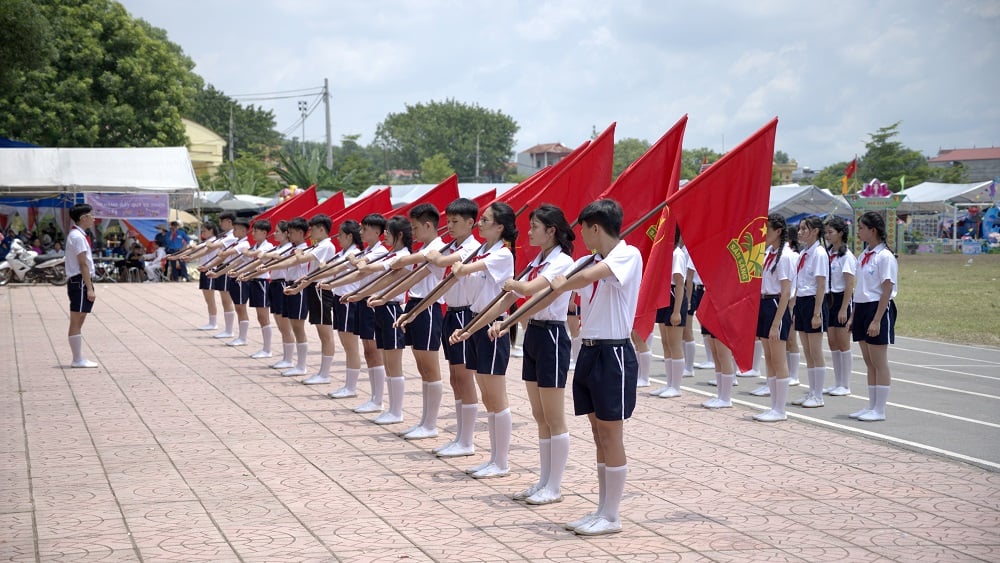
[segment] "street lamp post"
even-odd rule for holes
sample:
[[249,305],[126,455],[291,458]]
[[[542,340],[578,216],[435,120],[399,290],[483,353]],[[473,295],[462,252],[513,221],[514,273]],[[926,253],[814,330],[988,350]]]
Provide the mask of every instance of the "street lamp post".
[[301,151],[303,158],[306,154],[305,141],[305,126],[306,114],[308,106],[308,101],[298,101],[298,108],[301,113],[302,136],[302,140]]
[[477,131],[476,144],[476,156],[475,173],[476,183],[480,183],[480,137],[483,130]]

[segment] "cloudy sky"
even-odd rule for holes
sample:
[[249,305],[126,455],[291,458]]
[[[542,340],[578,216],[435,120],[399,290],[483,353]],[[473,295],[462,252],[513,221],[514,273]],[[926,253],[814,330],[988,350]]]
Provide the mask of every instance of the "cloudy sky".
[[[941,148],[1000,146],[1000,3],[995,0],[910,0],[815,2],[788,0],[721,1],[653,0],[337,0],[120,0],[129,12],[161,28],[196,62],[195,72],[229,95],[317,88],[329,77],[332,95],[332,127],[335,144],[344,134],[361,134],[366,145],[387,113],[405,111],[405,105],[450,98],[502,111],[519,123],[516,151],[547,141],[574,146],[616,120],[618,138],[658,139],[683,113],[690,115],[684,146],[729,149],[774,116],[780,117],[776,146],[804,165],[818,169],[861,153],[871,131],[902,120],[900,142],[931,157]],[[278,129],[299,137],[297,101],[315,97],[295,97],[255,102],[275,111]],[[306,120],[306,139],[324,140],[322,108]]]

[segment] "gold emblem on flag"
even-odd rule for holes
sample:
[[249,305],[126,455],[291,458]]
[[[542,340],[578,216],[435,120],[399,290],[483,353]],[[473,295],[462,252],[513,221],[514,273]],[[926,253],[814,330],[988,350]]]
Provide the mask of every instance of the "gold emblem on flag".
[[766,230],[767,217],[757,217],[744,227],[738,236],[728,243],[727,248],[736,263],[739,282],[748,283],[754,278],[761,278],[763,273],[763,263],[766,245],[764,237]]

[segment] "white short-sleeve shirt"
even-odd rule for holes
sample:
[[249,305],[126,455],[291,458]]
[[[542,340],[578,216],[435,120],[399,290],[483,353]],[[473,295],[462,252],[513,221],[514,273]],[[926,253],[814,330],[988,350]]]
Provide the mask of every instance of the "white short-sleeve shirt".
[[308,253],[312,259],[306,263],[307,267],[307,271],[311,271],[319,266],[319,264],[326,264],[330,262],[338,252],[331,238],[328,237],[317,243]]
[[794,250],[786,243],[782,254],[784,259],[786,255],[791,263],[791,267],[789,276],[790,284],[790,292],[789,299],[795,298],[797,294],[797,281],[796,270],[800,254]]
[[[368,284],[375,276],[382,275],[377,272],[364,277],[360,280],[335,288],[336,292],[341,295],[346,295],[354,292]],[[370,262],[380,259],[389,253],[389,249],[382,244],[378,243],[372,247],[369,247],[360,253],[360,256],[366,259]],[[353,273],[357,269],[352,267],[348,271]]]
[[477,313],[486,309],[494,298],[500,294],[503,283],[514,276],[514,258],[509,248],[505,246],[504,241],[500,240],[489,248],[479,252],[473,262],[483,262],[486,266],[485,270],[475,272],[467,276],[472,287],[473,297],[471,304],[472,310]]
[[764,268],[762,277],[761,292],[762,295],[776,295],[781,293],[781,282],[786,279],[794,283],[794,278],[795,258],[791,255],[795,254],[786,246],[778,259],[777,253],[773,248],[769,246],[766,251]]
[[883,242],[870,251],[863,252],[859,260],[854,299],[855,303],[867,303],[880,301],[882,293],[881,283],[886,280],[891,280],[892,284],[891,299],[896,297],[898,290],[898,263],[892,252],[890,252]]
[[[272,280],[281,280],[285,279],[287,274],[285,269],[277,269],[269,272],[270,276]],[[289,253],[293,246],[291,242],[286,242],[273,250],[280,255],[284,255],[287,251]]]
[[830,291],[834,293],[841,293],[845,291],[846,287],[845,274],[856,276],[857,267],[858,261],[849,248],[847,248],[843,256],[833,253],[830,257]]
[[[408,293],[411,298],[417,299],[421,299],[429,295],[441,280],[444,269],[435,267],[428,262],[426,265],[427,273],[423,278],[411,287]],[[430,251],[440,251],[446,246],[441,238],[437,237],[432,241],[424,245],[418,252],[425,257]],[[442,297],[438,302],[444,302]]]
[[796,263],[796,296],[815,296],[817,292],[817,278],[821,276],[825,279],[822,283],[826,284],[830,276],[829,267],[829,257],[826,250],[817,240],[808,248],[801,253]]
[[[555,246],[546,257],[541,253],[531,262],[528,272],[525,276],[524,281],[532,281],[536,276],[545,278],[550,283],[556,276],[568,274],[574,266],[574,259],[562,251],[561,247]],[[573,292],[565,292],[560,294],[549,306],[536,312],[531,318],[535,320],[546,321],[566,321],[569,302]]]
[[[272,243],[265,238],[265,239],[255,245],[254,250],[258,250],[262,252],[268,252],[274,249],[275,247]],[[265,272],[255,276],[251,279],[263,279],[267,280],[270,279],[270,272]],[[247,257],[244,261],[245,264],[249,263],[255,259]]]
[[[366,283],[370,283],[375,279],[384,275],[390,270],[390,262],[395,259],[409,256],[412,252],[407,248],[404,247],[397,250],[389,251],[385,258],[378,263],[382,268],[383,272],[377,272],[370,277]],[[389,299],[389,301],[400,302],[404,299],[404,295],[401,294]],[[413,267],[407,267],[408,269]]]
[[[291,266],[285,269],[286,279],[290,281],[296,280],[304,276],[308,273],[309,263],[299,263]],[[308,248],[308,244],[304,242],[296,246],[293,252],[301,250],[303,251]]]
[[86,253],[86,260],[89,271],[93,276],[94,270],[92,251],[85,232],[78,226],[74,226],[67,237],[66,242],[66,250],[65,269],[67,277],[71,277],[82,274],[81,269],[79,264],[78,257],[81,253]]
[[[471,306],[473,301],[474,295],[473,282],[467,277],[460,277],[444,295],[444,298],[449,307],[456,307]],[[475,253],[481,246],[480,242],[470,235],[462,243],[457,249],[453,249],[448,255],[456,253],[460,256],[463,262]]]
[[[620,240],[617,246],[605,257],[598,256],[598,260],[608,265],[613,274],[577,291],[581,298],[582,320],[581,337],[587,339],[625,339],[630,337],[637,306],[643,263],[640,250]],[[585,262],[586,257],[575,262],[574,267]]]

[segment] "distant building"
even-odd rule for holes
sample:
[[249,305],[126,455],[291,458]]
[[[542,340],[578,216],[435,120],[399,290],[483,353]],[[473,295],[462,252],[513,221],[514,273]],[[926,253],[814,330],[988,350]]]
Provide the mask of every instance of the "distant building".
[[946,149],[939,150],[938,156],[929,159],[928,164],[933,167],[943,168],[962,163],[966,168],[966,182],[988,181],[1000,176],[1000,148],[992,147],[988,148]]
[[786,163],[773,163],[773,168],[778,178],[776,185],[789,184],[793,182],[793,174],[798,168],[798,163],[793,159]]
[[187,119],[182,119],[186,135],[189,140],[188,148],[193,169],[197,177],[213,176],[223,161],[223,150],[226,144],[225,139],[206,127]]
[[572,149],[564,146],[560,143],[549,143],[545,144],[539,144],[517,154],[517,174],[521,176],[528,176],[540,170],[556,163],[572,152]]

